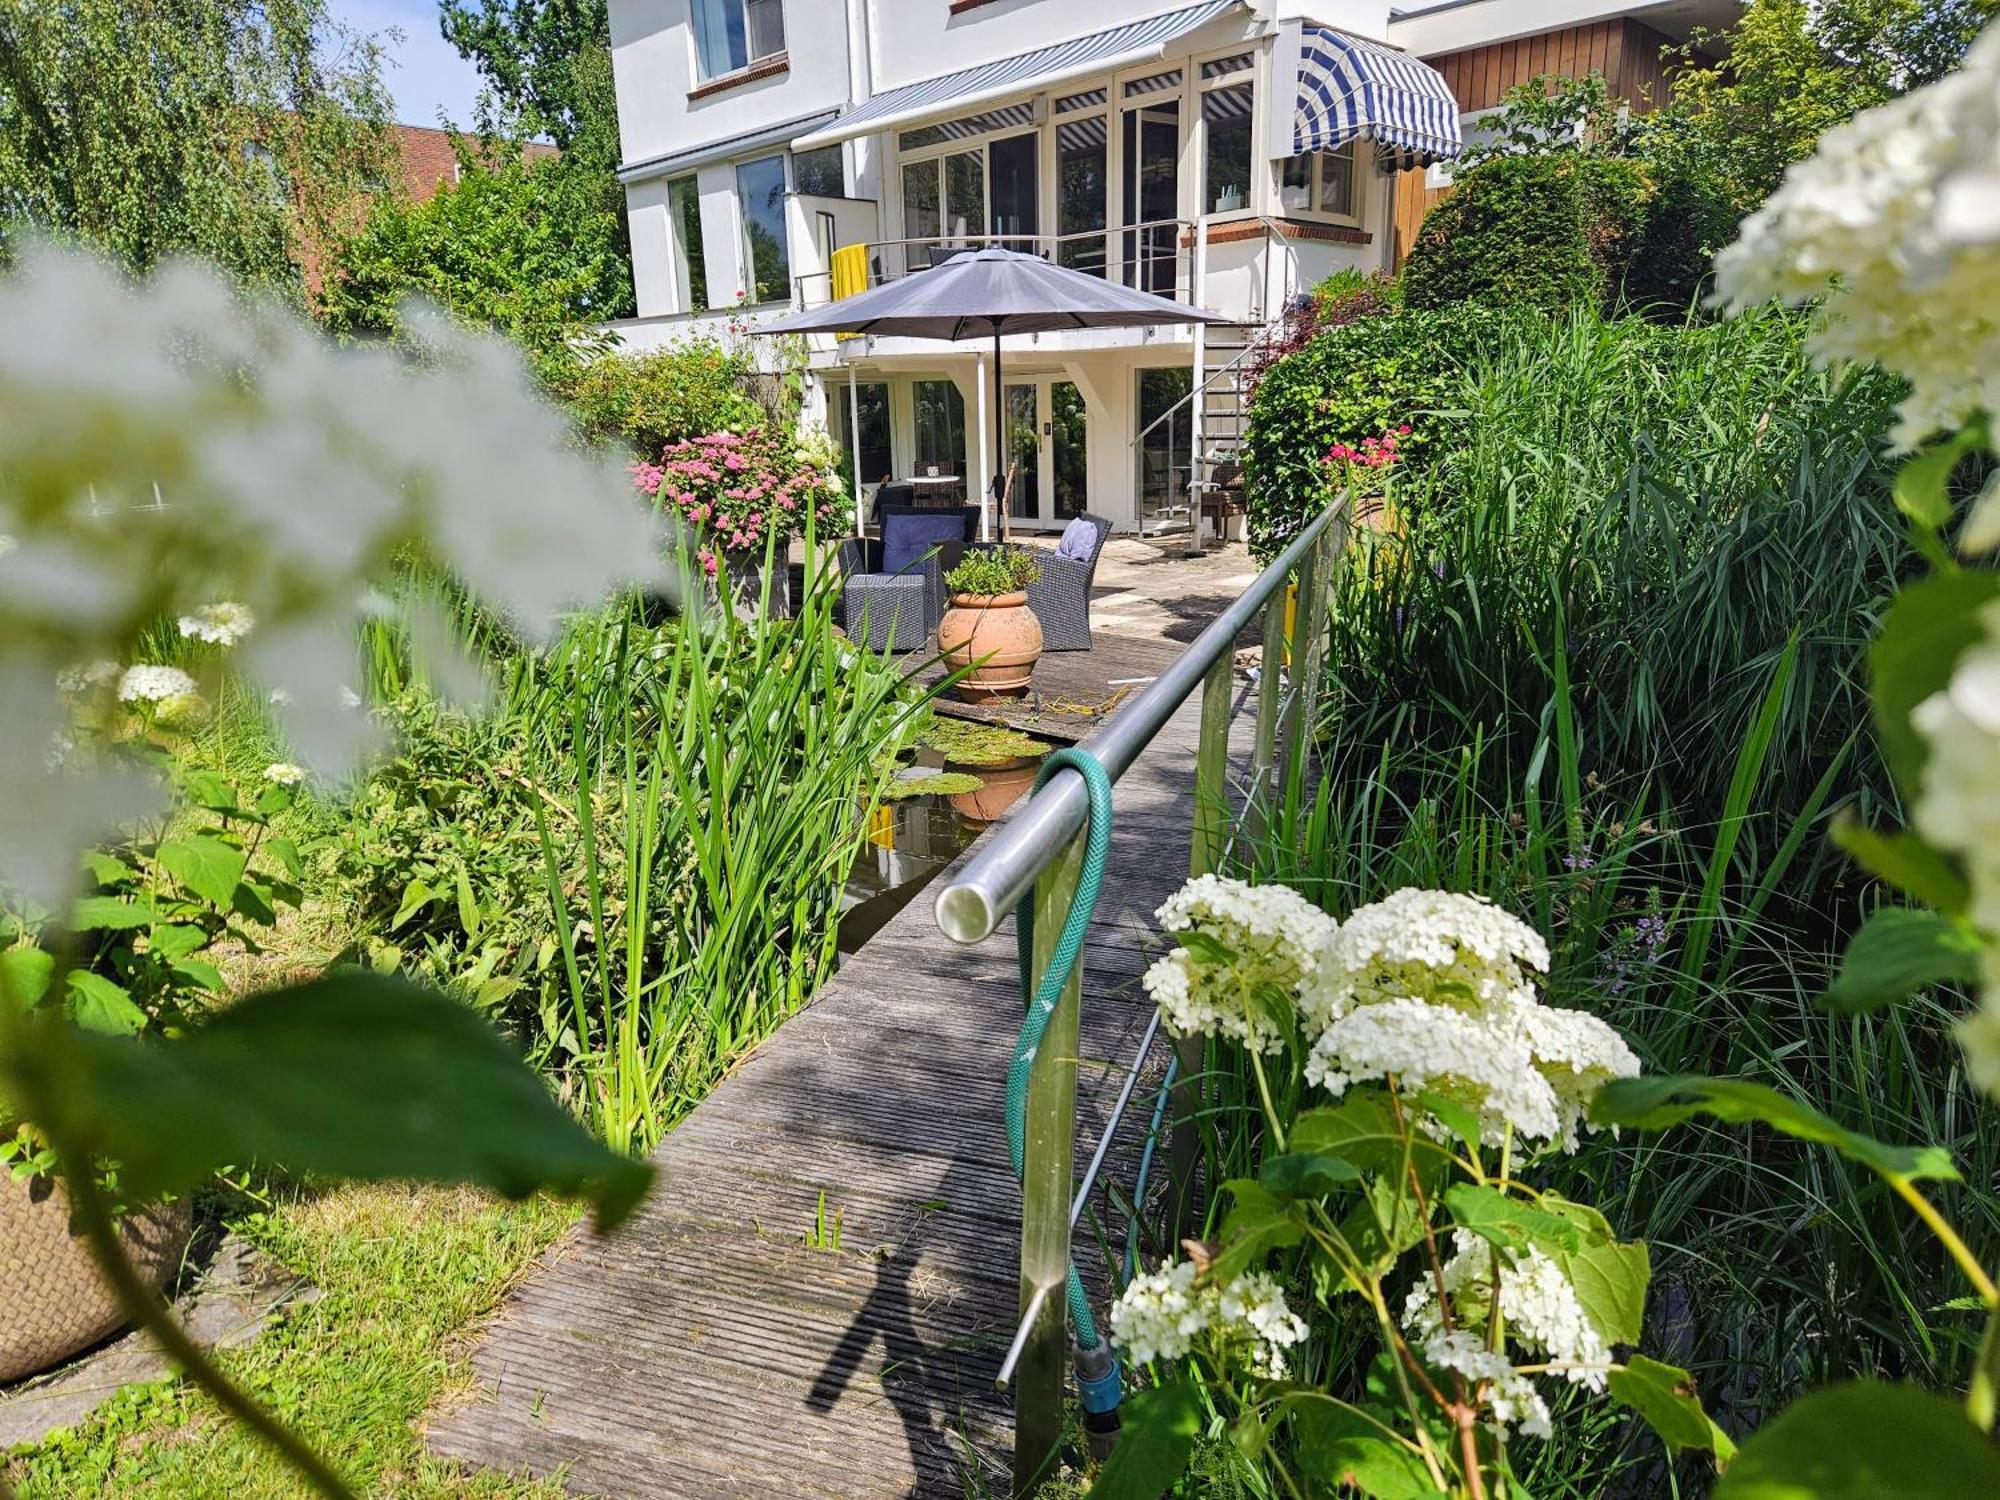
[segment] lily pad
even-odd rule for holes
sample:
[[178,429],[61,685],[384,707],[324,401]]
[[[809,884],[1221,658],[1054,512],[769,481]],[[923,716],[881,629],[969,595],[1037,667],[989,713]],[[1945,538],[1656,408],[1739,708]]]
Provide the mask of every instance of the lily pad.
[[1049,753],[1054,746],[1016,730],[975,721],[940,716],[934,717],[919,736],[919,743],[943,754],[951,764],[979,767],[993,767],[1020,760],[1039,758]]
[[946,771],[924,766],[912,766],[903,769],[884,788],[882,796],[885,801],[897,801],[927,795],[950,795],[978,791],[984,784],[981,778],[967,773]]

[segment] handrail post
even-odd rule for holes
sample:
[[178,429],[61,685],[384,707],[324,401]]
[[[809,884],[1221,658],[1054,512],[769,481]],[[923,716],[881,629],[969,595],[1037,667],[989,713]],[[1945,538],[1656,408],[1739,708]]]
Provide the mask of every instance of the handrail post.
[[1282,684],[1289,665],[1286,658],[1286,592],[1282,589],[1274,592],[1263,610],[1261,659],[1252,753],[1246,787],[1248,804],[1246,811],[1256,832],[1261,835],[1267,825],[1268,802],[1272,792],[1272,781]]
[[[1080,957],[1065,983],[1030,1068],[1025,1116],[1020,1292],[1021,1317],[1026,1318],[1039,1293],[1042,1299],[1016,1369],[1013,1496],[1026,1497],[1055,1470],[1063,1437],[1067,1331],[1066,1289],[1070,1252],[1068,1212],[1074,1179],[1075,1118],[1082,961]],[[1079,832],[1035,882],[1035,920],[1030,994],[1036,991],[1051,962],[1081,877],[1086,836]]]

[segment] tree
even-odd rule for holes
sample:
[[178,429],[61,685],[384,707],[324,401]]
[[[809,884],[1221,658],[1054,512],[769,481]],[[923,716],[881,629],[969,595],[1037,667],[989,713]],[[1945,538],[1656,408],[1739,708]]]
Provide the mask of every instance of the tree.
[[304,258],[351,214],[369,182],[391,174],[394,149],[377,45],[334,24],[322,0],[10,0],[0,11],[0,236],[12,225],[89,243],[137,271],[179,252],[210,258],[239,280],[302,296]]
[[628,267],[618,252],[615,230],[623,215],[609,211],[594,176],[557,157],[484,166],[469,140],[462,149],[460,177],[423,204],[396,197],[380,201],[364,227],[339,247],[323,297],[323,314],[331,327],[348,333],[399,333],[404,299],[419,294],[458,318],[495,327],[522,342],[539,362],[561,361],[589,323],[624,314],[631,294]]
[[[1823,131],[1874,105],[1935,80],[1956,68],[1974,37],[2000,9],[1996,0],[1753,0],[1726,36],[1698,31],[1676,57],[1672,104],[1660,118],[1661,148],[1680,151],[1686,171],[1726,182],[1738,212],[1746,212],[1774,191],[1787,166],[1810,155]],[[1727,59],[1717,62],[1705,53],[1718,42],[1727,43]]]
[[[578,59],[610,49],[606,0],[439,0],[441,35],[464,57],[476,64],[505,117],[525,122],[532,133],[545,134],[567,153],[581,137],[603,129],[610,97]],[[610,116],[615,136],[615,115]]]

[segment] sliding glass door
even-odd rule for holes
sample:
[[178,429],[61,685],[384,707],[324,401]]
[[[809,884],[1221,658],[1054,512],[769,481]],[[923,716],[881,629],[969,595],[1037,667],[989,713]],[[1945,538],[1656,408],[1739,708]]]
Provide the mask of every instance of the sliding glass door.
[[1012,478],[1007,512],[1014,521],[1032,525],[1053,525],[1065,522],[1086,508],[1088,487],[1087,431],[1083,398],[1076,384],[1049,375],[1006,385],[1007,438],[1006,455]]

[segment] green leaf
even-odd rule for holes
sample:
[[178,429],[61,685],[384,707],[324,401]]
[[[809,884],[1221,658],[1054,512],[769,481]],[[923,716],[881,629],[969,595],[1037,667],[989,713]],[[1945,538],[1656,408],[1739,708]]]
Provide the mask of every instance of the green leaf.
[[1985,635],[1978,611],[2000,595],[2000,575],[1984,569],[1934,574],[1898,591],[1869,653],[1873,703],[1884,756],[1906,800],[1915,797],[1928,749],[1909,723],[1914,707],[1946,685],[1960,654]]
[[1282,1200],[1288,1201],[1303,1198],[1323,1198],[1345,1185],[1360,1180],[1360,1170],[1343,1158],[1317,1153],[1290,1153],[1266,1160],[1259,1169],[1259,1182]]
[[1388,1424],[1371,1421],[1361,1413],[1325,1398],[1302,1400],[1292,1411],[1297,1463],[1303,1472],[1318,1483],[1312,1493],[1345,1492],[1344,1486],[1379,1500],[1422,1500],[1438,1493],[1418,1453],[1383,1429]]
[[1426,1222],[1412,1193],[1392,1177],[1374,1177],[1365,1186],[1362,1200],[1348,1213],[1339,1226],[1340,1234],[1375,1275],[1385,1273],[1403,1254],[1422,1241]]
[[1220,1236],[1223,1248],[1212,1264],[1210,1274],[1217,1283],[1226,1283],[1247,1270],[1261,1264],[1271,1249],[1297,1244],[1305,1236],[1305,1227],[1295,1207],[1253,1180],[1239,1179],[1223,1184],[1232,1196],[1232,1207],[1224,1220]]
[[221,992],[225,986],[225,981],[219,969],[209,961],[189,958],[175,961],[170,966],[175,974],[211,992]]
[[71,970],[67,977],[67,1010],[72,1020],[87,1031],[110,1036],[129,1036],[143,1029],[146,1023],[146,1015],[132,1000],[128,991],[113,981],[85,970]]
[[0,952],[0,995],[11,995],[19,1005],[33,1006],[46,994],[52,976],[54,964],[53,955],[43,949],[27,944],[22,944]]
[[1719,1464],[1728,1464],[1736,1449],[1728,1435],[1707,1415],[1697,1395],[1693,1379],[1688,1372],[1641,1355],[1634,1355],[1623,1369],[1611,1371],[1608,1381],[1611,1396],[1640,1415],[1672,1450],[1692,1448],[1715,1452]]
[[204,947],[209,941],[209,934],[200,926],[189,924],[174,924],[155,927],[149,936],[148,942],[151,950],[171,960],[182,958]]
[[1308,1111],[1298,1116],[1287,1142],[1294,1152],[1338,1156],[1369,1172],[1401,1172],[1406,1148],[1421,1172],[1450,1164],[1450,1153],[1437,1142],[1419,1132],[1399,1132],[1385,1096],[1371,1088],[1350,1090],[1336,1106]]
[[115,885],[135,878],[136,873],[129,865],[101,850],[88,850],[81,856],[81,864],[98,885]]
[[267,839],[262,847],[280,862],[293,881],[303,880],[305,873],[305,865],[296,844],[292,839],[280,836]]
[[239,809],[235,788],[223,777],[211,771],[193,771],[183,778],[182,787],[186,796],[198,806],[221,813],[233,813]]
[[1089,1492],[1090,1500],[1155,1500],[1186,1473],[1201,1428],[1202,1404],[1196,1389],[1186,1381],[1177,1382],[1137,1392],[1123,1402],[1118,1441]]
[[1567,1217],[1532,1206],[1499,1190],[1478,1184],[1458,1183],[1445,1193],[1445,1203],[1457,1225],[1501,1248],[1518,1252],[1537,1245],[1547,1251],[1579,1249],[1583,1238],[1578,1226]]
[[1954,917],[1963,913],[1970,901],[1968,884],[1950,858],[1909,832],[1881,833],[1867,828],[1845,813],[1833,825],[1832,840],[1867,871],[1904,894]]
[[1657,1130],[1702,1113],[1729,1123],[1761,1122],[1796,1138],[1822,1144],[1891,1178],[1960,1181],[1960,1175],[1944,1149],[1936,1146],[1896,1147],[1846,1129],[1823,1114],[1764,1085],[1743,1079],[1663,1075],[1613,1081],[1600,1090],[1590,1108],[1594,1122]]
[[398,929],[415,914],[438,899],[437,894],[420,878],[413,878],[406,886],[397,911],[389,924],[388,930],[392,932]]
[[1471,1109],[1430,1090],[1423,1090],[1415,1098],[1421,1108],[1432,1115],[1454,1134],[1472,1156],[1477,1158],[1482,1134],[1477,1113]]
[[244,852],[218,839],[204,836],[166,841],[159,846],[154,858],[164,869],[189,890],[219,908],[228,909],[246,865]]
[[78,899],[72,910],[70,926],[76,931],[125,930],[151,926],[159,920],[159,913],[148,900],[127,901],[113,896],[90,896]]
[[1970,1424],[1959,1401],[1902,1385],[1857,1381],[1815,1391],[1792,1404],[1748,1438],[1713,1493],[1715,1500],[1987,1500],[2000,1493],[2000,1451]]
[[295,800],[295,788],[286,785],[274,784],[265,787],[256,800],[255,811],[264,818],[273,817],[291,807]]
[[1235,951],[1209,934],[1198,929],[1190,929],[1173,934],[1176,942],[1200,963],[1223,965],[1233,962],[1238,956]]
[[1848,945],[1838,976],[1821,1001],[1828,1010],[1843,1014],[1866,1012],[1906,999],[1917,990],[1941,983],[1970,984],[1978,978],[1979,939],[1937,912],[1912,908],[1885,908],[1874,912]]
[[1951,475],[1968,451],[1962,438],[1954,437],[1922,450],[1904,462],[1893,481],[1893,497],[1898,510],[1915,522],[1932,530],[1941,529],[1951,520],[1952,508],[1948,487]]
[[232,892],[230,907],[237,914],[248,920],[264,926],[274,925],[278,919],[275,909],[264,891],[256,884],[246,880],[239,883]]
[[493,1029],[462,1005],[404,981],[348,972],[250,997],[180,1039],[150,1044],[52,1027],[44,1042],[0,1066],[38,1069],[16,1092],[62,1110],[65,1129],[120,1165],[121,1184],[138,1202],[193,1187],[224,1165],[260,1162],[342,1178],[479,1184],[515,1198],[546,1188],[589,1197],[604,1230],[625,1219],[651,1182],[652,1167],[612,1154],[555,1103],[534,1073]]
[[1607,1345],[1635,1345],[1642,1337],[1645,1300],[1650,1277],[1650,1255],[1645,1242],[1587,1241],[1574,1250],[1555,1249],[1548,1252],[1572,1286],[1584,1311]]

